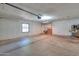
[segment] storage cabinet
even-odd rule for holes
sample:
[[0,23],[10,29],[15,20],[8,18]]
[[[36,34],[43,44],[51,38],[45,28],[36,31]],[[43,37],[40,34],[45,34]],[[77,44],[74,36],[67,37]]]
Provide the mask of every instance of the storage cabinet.
[[72,36],[77,37],[79,37],[79,24],[77,25],[73,25],[71,26],[71,30]]

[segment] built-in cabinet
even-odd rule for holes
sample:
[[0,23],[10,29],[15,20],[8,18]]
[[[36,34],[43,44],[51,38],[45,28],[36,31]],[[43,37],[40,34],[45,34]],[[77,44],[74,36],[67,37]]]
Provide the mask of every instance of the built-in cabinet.
[[70,31],[72,34],[72,36],[79,37],[79,24],[75,25],[72,25],[71,27],[71,31]]

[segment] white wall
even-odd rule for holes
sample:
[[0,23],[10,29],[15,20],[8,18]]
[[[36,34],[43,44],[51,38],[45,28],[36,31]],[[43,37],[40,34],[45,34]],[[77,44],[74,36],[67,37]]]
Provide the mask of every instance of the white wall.
[[70,36],[72,34],[68,31],[71,29],[71,25],[75,24],[79,24],[79,19],[74,19],[70,20],[63,20],[52,22],[53,34],[58,35],[63,35]]
[[[10,38],[20,37],[20,36],[25,36],[25,35],[28,36],[28,35],[36,35],[36,34],[39,34],[41,32],[41,24],[37,22],[35,22],[34,21],[32,22],[32,21],[28,21],[28,18],[29,20],[36,19],[36,16],[32,15],[31,14],[23,12],[25,12],[4,4],[0,4],[0,39],[10,39]],[[21,30],[22,28],[21,27],[23,23],[28,23],[30,25],[30,32],[29,33],[22,33],[22,30]],[[27,19],[27,21],[23,21],[23,20],[26,20]],[[5,19],[1,19],[1,17]],[[28,9],[28,8],[27,9]],[[22,21],[21,21],[22,20]]]
[[[26,21],[22,21],[18,20],[18,21],[13,20],[1,19],[0,20],[0,39],[9,39],[17,37],[23,36],[27,35],[25,36],[31,35],[35,35],[41,33],[41,24],[37,22]],[[22,27],[21,27],[23,23],[28,23],[30,26],[30,32],[26,33],[23,33],[22,31]]]

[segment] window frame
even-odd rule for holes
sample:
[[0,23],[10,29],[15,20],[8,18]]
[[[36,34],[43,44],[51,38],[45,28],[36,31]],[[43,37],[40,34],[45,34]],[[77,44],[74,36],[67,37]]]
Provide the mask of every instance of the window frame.
[[[24,33],[26,33],[30,32],[30,27],[29,23],[24,23],[20,26],[22,26],[21,31]],[[28,27],[26,27],[26,30],[28,29],[28,31],[24,31],[22,30],[24,29],[23,24],[27,24],[26,25],[28,24]]]

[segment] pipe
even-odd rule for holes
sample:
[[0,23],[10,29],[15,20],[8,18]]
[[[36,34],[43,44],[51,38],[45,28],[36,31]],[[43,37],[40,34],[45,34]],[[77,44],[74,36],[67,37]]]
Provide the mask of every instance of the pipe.
[[40,15],[38,15],[34,13],[28,11],[16,6],[9,3],[5,3],[5,4],[15,8],[23,11],[31,14],[37,16],[38,19],[41,19]]

